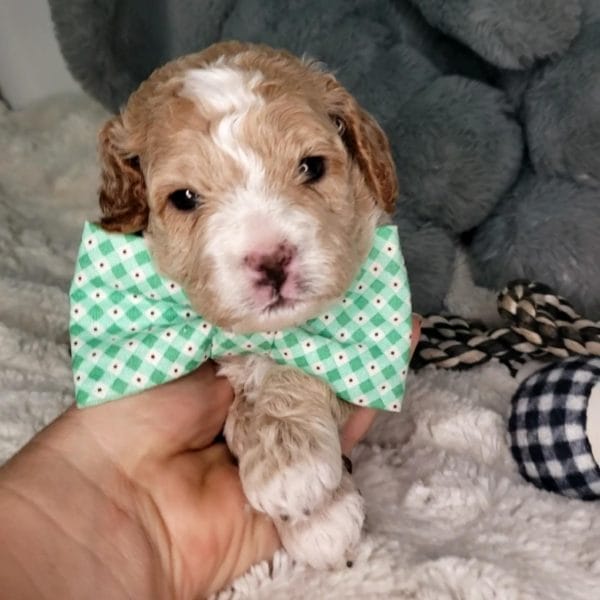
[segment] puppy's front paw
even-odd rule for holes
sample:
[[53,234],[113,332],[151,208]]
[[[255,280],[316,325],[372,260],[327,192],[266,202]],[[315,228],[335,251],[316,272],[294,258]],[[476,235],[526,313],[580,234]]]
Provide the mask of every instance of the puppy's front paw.
[[359,543],[364,519],[364,501],[356,489],[349,474],[344,474],[341,484],[331,499],[314,512],[309,519],[294,522],[286,521],[275,521],[284,548],[292,558],[318,569],[336,569],[351,565]]
[[328,500],[340,484],[342,476],[342,459],[337,431],[313,431],[311,425],[300,426],[295,422],[278,421],[262,425],[260,441],[255,447],[245,452],[240,458],[239,468],[243,487],[248,500],[252,506],[276,519],[293,521],[305,519],[318,507]]

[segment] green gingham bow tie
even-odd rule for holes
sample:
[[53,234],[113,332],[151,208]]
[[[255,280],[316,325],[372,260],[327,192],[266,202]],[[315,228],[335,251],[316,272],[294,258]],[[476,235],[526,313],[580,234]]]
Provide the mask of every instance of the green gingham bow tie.
[[278,363],[292,365],[329,383],[339,397],[355,404],[394,411],[400,410],[410,352],[411,315],[410,294],[396,226],[377,227],[373,247],[346,295],[322,314],[297,327],[274,332],[235,334],[212,325],[193,311],[183,291],[177,284],[159,275],[153,266],[144,238],[140,236],[107,233],[97,225],[86,223],[70,292],[71,306],[70,334],[76,400],[79,407],[91,406],[147,389],[189,373],[208,359],[253,353],[268,355]]

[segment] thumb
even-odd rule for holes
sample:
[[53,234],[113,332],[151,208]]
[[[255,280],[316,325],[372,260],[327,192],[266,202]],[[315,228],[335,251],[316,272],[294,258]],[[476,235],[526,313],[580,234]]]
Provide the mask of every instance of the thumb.
[[172,454],[182,451],[201,449],[210,445],[222,430],[233,398],[233,391],[228,381],[222,377],[216,377],[213,364],[206,364],[185,377],[164,386],[158,400],[156,417],[168,421],[163,431],[168,434],[163,441],[163,448]]
[[225,379],[216,376],[214,366],[208,362],[189,374],[173,381],[125,398],[82,410],[74,409],[68,412],[66,421],[71,422],[71,429],[88,431],[104,450],[114,456],[117,462],[137,464],[142,457],[168,458],[181,452],[203,448],[210,444],[222,429],[233,395],[231,387]]

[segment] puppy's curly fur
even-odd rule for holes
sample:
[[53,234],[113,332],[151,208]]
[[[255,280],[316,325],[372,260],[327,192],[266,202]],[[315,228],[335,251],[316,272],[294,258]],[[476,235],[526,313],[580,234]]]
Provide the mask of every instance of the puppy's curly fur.
[[[144,230],[157,269],[182,285],[194,307],[214,324],[237,331],[273,330],[292,326],[316,315],[345,292],[369,250],[376,225],[386,222],[397,195],[397,180],[388,142],[378,125],[334,78],[317,64],[265,46],[228,42],[174,61],[159,69],[133,94],[121,114],[107,122],[100,135],[102,178],[100,197],[103,227],[110,231],[129,232]],[[251,356],[222,360],[221,371],[233,384],[237,395],[224,429],[228,444],[239,461],[241,481],[251,506],[273,517],[287,551],[297,559],[317,567],[338,567],[350,559],[360,536],[364,516],[361,498],[342,466],[338,429],[349,415],[349,405],[339,402],[325,383],[263,357]]]

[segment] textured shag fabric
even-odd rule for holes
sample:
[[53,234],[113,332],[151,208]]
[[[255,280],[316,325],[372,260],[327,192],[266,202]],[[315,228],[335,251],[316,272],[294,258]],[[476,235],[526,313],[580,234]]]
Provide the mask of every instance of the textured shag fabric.
[[[600,505],[572,500],[538,490],[521,479],[508,448],[506,426],[511,397],[518,385],[502,366],[492,365],[467,373],[451,373],[426,370],[410,380],[403,413],[382,419],[354,455],[355,478],[367,502],[366,538],[353,568],[335,572],[316,572],[295,565],[281,552],[271,565],[259,564],[221,595],[221,599],[288,600],[388,599],[425,600],[586,600],[597,597],[600,583]],[[12,114],[0,108],[0,269],[0,461],[9,457],[40,428],[73,401],[67,342],[68,311],[67,294],[83,220],[96,216],[97,169],[95,159],[95,132],[105,113],[81,96],[53,100],[26,112]],[[490,310],[489,293],[470,287],[463,256],[455,265],[454,283],[448,301],[452,309],[473,317]]]

